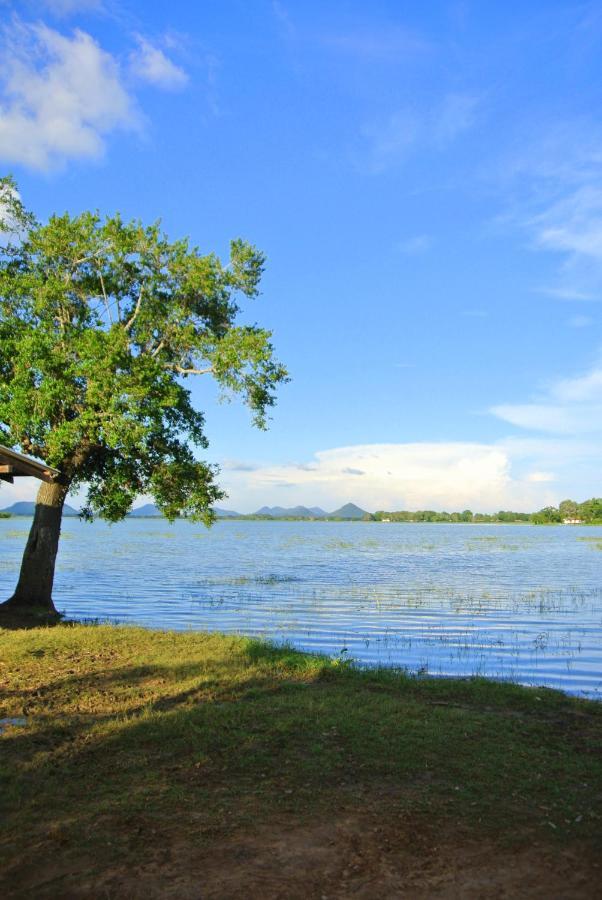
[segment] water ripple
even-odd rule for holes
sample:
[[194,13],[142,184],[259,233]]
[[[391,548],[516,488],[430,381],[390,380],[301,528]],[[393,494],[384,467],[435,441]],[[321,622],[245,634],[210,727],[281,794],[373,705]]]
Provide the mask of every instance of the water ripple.
[[[170,526],[160,520],[129,520],[116,526],[66,519],[56,578],[55,601],[69,616],[105,619],[176,629],[196,628],[255,635],[291,643],[302,649],[353,658],[361,665],[384,665],[445,676],[478,674],[536,685],[547,685],[594,697],[602,696],[602,528],[350,523],[220,522],[211,530],[182,521]],[[28,522],[0,519],[1,552],[0,589],[8,596],[16,579]]]

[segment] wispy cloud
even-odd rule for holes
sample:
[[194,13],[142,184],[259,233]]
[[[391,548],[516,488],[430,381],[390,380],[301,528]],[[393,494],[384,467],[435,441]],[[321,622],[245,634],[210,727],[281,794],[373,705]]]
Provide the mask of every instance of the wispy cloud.
[[475,122],[479,100],[476,96],[462,93],[450,93],[443,100],[437,112],[432,124],[433,133],[436,139],[444,146],[455,140],[458,136],[472,127]]
[[493,406],[491,412],[499,418],[521,428],[555,434],[577,435],[582,434],[602,434],[602,368],[596,366],[581,376],[559,380],[531,402],[514,404],[510,403]]
[[142,36],[138,34],[136,38],[138,46],[130,55],[130,69],[137,78],[154,86],[167,90],[179,90],[186,86],[189,77],[184,70],[173,62],[161,49]]
[[566,287],[545,287],[536,289],[537,293],[545,295],[562,300],[573,301],[596,301],[600,299],[602,295],[597,295],[593,293],[574,288]]
[[104,9],[104,5],[103,0],[42,0],[42,5],[51,13],[58,17],[67,17],[77,13],[100,12]]
[[445,96],[425,109],[407,107],[394,111],[387,118],[366,123],[361,130],[363,144],[358,157],[358,166],[374,174],[379,174],[403,163],[417,150],[427,148],[437,151],[444,150],[464,132],[471,128],[475,122],[479,100],[476,96],[454,93]]
[[461,311],[461,315],[465,317],[472,318],[487,318],[489,313],[485,310],[480,308],[473,308],[471,309],[465,309]]
[[577,329],[585,328],[593,324],[593,318],[589,316],[583,315],[576,315],[571,317],[568,321],[568,325],[573,328],[579,328]]
[[255,464],[231,459],[225,459],[222,464],[222,468],[227,471],[244,472],[252,472],[257,470],[259,466]]
[[569,255],[590,257],[596,260],[602,260],[602,184],[584,184],[546,209],[531,221],[535,231],[536,239],[540,247]]
[[514,196],[514,211],[508,216],[513,225],[518,226],[527,234],[533,249],[555,254],[559,260],[556,283],[538,287],[537,291],[562,300],[589,301],[602,299],[602,130],[597,122],[579,120],[546,127],[539,124],[539,130],[543,135],[532,141],[524,140],[525,148],[511,158],[506,158],[500,172],[501,180]]
[[279,26],[286,36],[292,36],[296,33],[296,29],[294,25],[291,17],[285,5],[279,0],[272,0],[272,11]]
[[421,36],[413,30],[396,25],[376,27],[372,25],[366,27],[346,28],[324,31],[320,36],[321,43],[328,48],[368,62],[399,62],[411,57],[424,53],[430,49],[430,44]]
[[405,239],[398,242],[396,246],[398,251],[406,255],[412,256],[422,254],[429,250],[433,245],[433,241],[432,237],[426,234],[420,234]]
[[325,4],[322,15],[312,15],[311,20],[302,18],[299,5],[285,3],[281,0],[272,0],[271,7],[274,18],[283,37],[298,40],[315,47],[320,47],[333,56],[347,57],[355,64],[373,65],[378,64],[392,65],[401,64],[426,56],[433,51],[433,44],[417,31],[396,21],[378,22],[373,15],[366,16],[362,22],[352,15],[346,15],[341,9],[333,18]]

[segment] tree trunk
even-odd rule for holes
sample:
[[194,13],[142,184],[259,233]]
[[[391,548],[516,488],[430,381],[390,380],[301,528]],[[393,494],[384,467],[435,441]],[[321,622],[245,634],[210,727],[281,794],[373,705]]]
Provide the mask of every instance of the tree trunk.
[[40,611],[57,614],[52,599],[52,592],[55,564],[59,541],[63,507],[68,489],[68,485],[56,482],[51,483],[42,483],[37,496],[34,516],[22,561],[18,584],[14,594],[3,606],[24,612]]

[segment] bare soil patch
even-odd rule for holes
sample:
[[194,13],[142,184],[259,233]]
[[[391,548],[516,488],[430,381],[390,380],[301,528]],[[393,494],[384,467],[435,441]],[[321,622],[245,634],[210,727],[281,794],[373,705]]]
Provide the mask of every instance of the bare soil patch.
[[152,836],[138,862],[99,869],[91,858],[50,859],[43,850],[38,864],[19,865],[14,879],[5,881],[5,897],[67,898],[145,898],[177,898],[181,900],[330,900],[388,898],[478,898],[546,900],[591,900],[602,897],[602,871],[591,850],[575,845],[567,847],[531,841],[527,834],[510,846],[482,839],[450,824],[439,826],[403,816],[391,822],[391,810],[375,807],[368,811],[335,813],[329,821],[300,822],[295,815],[282,816],[268,826],[234,831],[224,835],[184,834],[177,829]]

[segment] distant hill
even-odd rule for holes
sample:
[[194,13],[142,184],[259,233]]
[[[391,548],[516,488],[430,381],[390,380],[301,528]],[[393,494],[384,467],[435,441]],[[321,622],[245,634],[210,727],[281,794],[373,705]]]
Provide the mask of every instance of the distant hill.
[[327,514],[318,507],[310,508],[303,506],[298,506],[290,508],[263,506],[253,514],[259,516],[270,516],[274,518],[283,518],[287,517],[304,518],[313,518],[325,516]]
[[[154,518],[163,516],[162,514],[155,504],[147,503],[142,506],[132,510],[128,515],[132,517]],[[213,508],[217,518],[235,518],[240,517],[240,514],[234,511],[218,508]]]
[[155,505],[156,504],[148,503],[132,510],[128,515],[132,517],[159,517],[163,515]]
[[[319,507],[298,506],[287,508],[277,506],[273,507],[263,506],[252,515],[259,516],[268,516],[274,518],[302,518],[313,519],[317,518],[362,519],[367,513],[353,503],[347,503],[336,511],[328,513]],[[19,501],[1,511],[16,516],[33,516],[35,508],[35,502]],[[127,517],[144,518],[152,518],[161,517],[162,514],[155,504],[147,503],[131,511]],[[215,507],[214,511],[217,518],[241,518],[242,514],[235,511]],[[78,511],[65,503],[63,515],[69,517],[74,517],[80,515]]]
[[241,514],[235,511],[214,507],[213,510],[217,518],[240,518]]
[[347,503],[338,509],[328,514],[328,516],[332,518],[349,519],[362,519],[368,513],[352,503]]
[[[10,514],[14,516],[33,516],[35,509],[35,502],[31,501],[19,501],[4,509],[2,511]],[[79,512],[67,504],[65,504],[63,508],[63,515],[69,517],[74,517],[79,516]]]
[[272,507],[264,506],[257,510],[253,515],[258,516],[269,516],[273,518],[306,518],[310,519],[321,518],[335,518],[351,520],[364,518],[368,513],[353,503],[348,503],[333,512],[328,513],[319,507],[314,507],[298,506],[290,508],[286,508],[278,506]]

